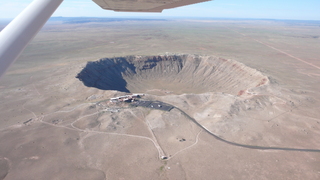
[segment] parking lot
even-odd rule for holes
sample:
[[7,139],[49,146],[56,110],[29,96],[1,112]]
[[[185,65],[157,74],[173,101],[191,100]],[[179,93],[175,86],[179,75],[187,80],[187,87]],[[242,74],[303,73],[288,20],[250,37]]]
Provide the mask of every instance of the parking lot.
[[169,111],[175,107],[172,106],[159,101],[137,101],[133,103],[134,105],[139,106],[150,108],[166,111]]

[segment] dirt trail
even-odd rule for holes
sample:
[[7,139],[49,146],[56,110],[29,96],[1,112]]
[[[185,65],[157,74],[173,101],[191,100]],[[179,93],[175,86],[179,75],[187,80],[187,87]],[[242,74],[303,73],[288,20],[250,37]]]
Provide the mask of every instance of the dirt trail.
[[275,50],[292,58],[304,63],[313,67],[319,70],[320,70],[320,67],[313,64],[302,59],[295,56],[284,51],[274,47],[274,46],[271,45],[263,42],[254,38],[251,37],[245,34],[239,32],[235,30],[228,28],[226,28],[238,34],[239,34],[243,36],[251,39],[257,42],[270,48]]

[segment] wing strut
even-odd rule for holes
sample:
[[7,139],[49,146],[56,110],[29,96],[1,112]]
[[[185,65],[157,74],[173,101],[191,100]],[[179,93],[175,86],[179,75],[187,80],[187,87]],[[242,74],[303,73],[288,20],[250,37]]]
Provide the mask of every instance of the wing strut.
[[27,45],[34,37],[47,21],[50,17],[63,1],[64,0],[35,0],[23,11],[8,25],[1,31],[0,36],[0,77],[2,76],[12,63],[16,60]]

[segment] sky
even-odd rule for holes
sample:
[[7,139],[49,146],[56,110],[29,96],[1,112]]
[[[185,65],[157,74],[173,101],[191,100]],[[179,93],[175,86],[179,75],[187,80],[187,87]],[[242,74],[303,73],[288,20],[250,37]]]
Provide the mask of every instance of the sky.
[[[161,13],[139,13],[117,12],[109,11],[101,9],[100,7],[90,0],[64,0],[64,1],[53,15],[53,16],[74,17],[152,17],[157,18],[172,17],[217,18],[243,18],[266,19],[282,19],[305,20],[320,20],[320,0],[216,0],[192,5],[166,10]],[[11,19],[18,15],[25,7],[34,0],[0,0],[0,19]]]

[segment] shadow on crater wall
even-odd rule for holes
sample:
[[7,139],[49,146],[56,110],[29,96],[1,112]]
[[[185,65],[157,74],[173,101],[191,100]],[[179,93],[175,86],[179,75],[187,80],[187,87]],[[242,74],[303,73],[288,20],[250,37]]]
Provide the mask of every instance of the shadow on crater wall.
[[129,63],[126,58],[120,57],[122,58],[107,59],[107,58],[99,60],[99,61],[92,62],[88,62],[86,66],[77,76],[78,79],[83,82],[85,86],[90,87],[94,87],[103,90],[115,90],[125,92],[131,92],[125,87],[127,86],[127,82],[123,79],[123,74],[128,73],[128,72],[135,73],[135,69],[133,65],[134,64]]

